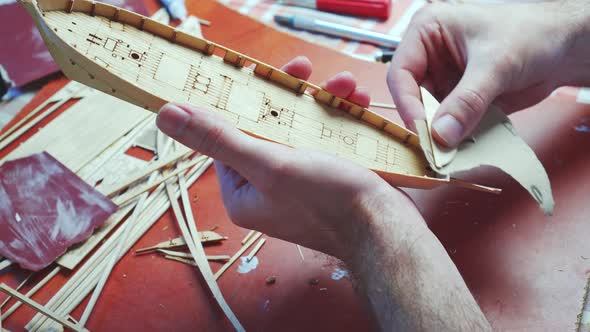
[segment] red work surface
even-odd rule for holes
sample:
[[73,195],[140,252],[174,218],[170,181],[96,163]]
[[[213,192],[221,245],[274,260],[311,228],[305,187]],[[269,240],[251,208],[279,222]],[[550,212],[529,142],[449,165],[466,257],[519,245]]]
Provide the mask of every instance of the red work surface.
[[[553,217],[544,217],[533,199],[514,181],[496,170],[488,168],[467,173],[462,176],[486,185],[501,187],[504,191],[498,196],[449,187],[430,191],[409,190],[429,224],[444,244],[494,328],[501,330],[560,331],[573,329],[579,312],[590,265],[589,217],[590,183],[587,166],[590,162],[590,134],[575,128],[586,123],[590,108],[559,97],[554,97],[540,105],[512,117],[516,128],[538,154],[552,181],[557,206]],[[350,278],[332,280],[332,274],[339,267],[336,263],[305,248],[303,261],[294,245],[271,238],[258,254],[260,261],[258,268],[247,274],[237,274],[237,264],[228,270],[218,282],[229,304],[247,329],[254,331],[354,331],[370,329],[372,325],[359,297],[354,293]],[[138,256],[129,253],[115,269],[89,323],[89,329],[99,331],[193,330],[216,331],[229,330],[230,326],[212,301],[195,269],[152,255]],[[213,22],[213,26],[203,31],[208,38],[278,66],[297,54],[307,54],[316,65],[312,81],[318,82],[341,70],[348,70],[358,76],[361,85],[370,87],[376,101],[390,101],[385,82],[386,66],[361,62],[332,51],[281,34],[210,1],[198,1],[189,6],[189,11]],[[231,225],[224,211],[212,169],[191,188],[191,197],[199,196],[193,206],[199,229],[206,230],[215,225],[220,226],[216,231],[231,238],[221,245],[205,248],[208,254],[233,254],[240,246],[240,241],[248,231]],[[134,248],[147,246],[178,235],[178,230],[169,211],[140,241]],[[4,324],[11,330],[18,330],[34,315],[31,309],[21,309]],[[44,304],[66,279],[60,276],[34,298]],[[0,279],[15,286],[25,273],[4,274]],[[40,103],[62,81],[51,85],[28,108]],[[276,285],[266,285],[265,277],[277,276]],[[319,284],[311,286],[310,279],[319,279]],[[79,318],[82,307],[72,315]],[[213,271],[221,265],[212,262]]]

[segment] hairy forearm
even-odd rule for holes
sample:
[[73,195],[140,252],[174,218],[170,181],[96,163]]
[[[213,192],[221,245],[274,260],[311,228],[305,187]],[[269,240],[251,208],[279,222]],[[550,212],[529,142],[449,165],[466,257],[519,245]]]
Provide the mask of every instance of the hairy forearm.
[[373,202],[367,213],[366,231],[362,232],[364,239],[360,241],[357,253],[349,259],[348,264],[352,270],[360,292],[366,296],[369,308],[379,323],[382,330],[425,331],[489,330],[490,327],[455,266],[438,240],[425,224],[417,210],[407,197],[385,200],[387,207]]

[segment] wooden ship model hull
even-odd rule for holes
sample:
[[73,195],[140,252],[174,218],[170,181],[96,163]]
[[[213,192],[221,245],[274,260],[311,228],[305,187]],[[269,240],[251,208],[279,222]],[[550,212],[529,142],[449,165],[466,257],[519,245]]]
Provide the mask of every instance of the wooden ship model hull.
[[429,166],[415,134],[354,103],[335,96],[316,85],[289,75],[281,70],[207,40],[192,36],[138,14],[111,5],[83,0],[20,0],[33,18],[53,57],[65,74],[70,78],[156,113],[167,101],[185,102],[216,112],[248,134],[293,147],[305,147],[330,153],[353,161],[374,171],[391,184],[401,186],[427,189],[450,183],[485,191],[485,187],[450,179],[436,178]]

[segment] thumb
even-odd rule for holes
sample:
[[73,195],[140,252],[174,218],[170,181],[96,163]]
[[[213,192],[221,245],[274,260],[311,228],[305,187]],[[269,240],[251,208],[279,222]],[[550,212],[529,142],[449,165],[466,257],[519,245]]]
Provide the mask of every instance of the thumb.
[[447,97],[442,102],[432,125],[433,131],[433,135],[439,143],[452,148],[457,147],[463,140],[468,135],[473,131],[493,101],[501,92],[501,87],[499,75],[494,74],[495,70],[488,70],[480,68],[473,68],[468,66],[463,76],[457,85]]

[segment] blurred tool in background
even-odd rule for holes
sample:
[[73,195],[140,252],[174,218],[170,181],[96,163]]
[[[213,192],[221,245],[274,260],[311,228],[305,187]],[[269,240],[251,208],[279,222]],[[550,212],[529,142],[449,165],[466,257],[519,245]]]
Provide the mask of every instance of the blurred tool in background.
[[274,17],[275,21],[279,24],[288,26],[292,28],[323,33],[326,34],[352,40],[365,42],[390,48],[395,48],[400,44],[400,39],[392,36],[372,31],[352,27],[336,23],[301,16],[289,15],[275,15]]
[[187,16],[187,11],[184,0],[159,0],[166,9],[172,18],[177,19],[183,21]]
[[279,0],[278,2],[282,4],[289,5],[312,8],[324,11],[356,16],[371,17],[377,18],[385,20],[388,19],[391,11],[391,0]]

